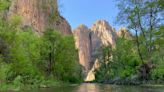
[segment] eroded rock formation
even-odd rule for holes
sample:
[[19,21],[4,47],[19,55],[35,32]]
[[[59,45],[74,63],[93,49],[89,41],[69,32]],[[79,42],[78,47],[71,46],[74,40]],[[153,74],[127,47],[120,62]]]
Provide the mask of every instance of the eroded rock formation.
[[101,51],[103,51],[103,47],[106,46],[111,45],[112,47],[113,48],[114,48],[116,44],[116,40],[117,36],[116,31],[109,25],[107,21],[103,20],[99,20],[95,22],[91,28],[91,40],[92,44],[91,42],[92,49],[91,53],[92,59],[92,63],[93,61],[92,66],[97,58],[101,58],[103,52]]
[[116,41],[115,43],[117,36],[116,31],[104,20],[97,20],[93,25],[91,29],[88,29],[86,26],[82,25],[78,27],[78,28],[73,31],[76,42],[76,46],[79,51],[79,61],[82,66],[83,66],[85,73],[85,81],[90,81],[95,79],[94,72],[95,69],[98,68],[98,59],[101,58],[103,52],[102,51],[103,46],[111,45],[114,48],[116,44]]
[[73,33],[76,41],[75,44],[77,49],[78,47],[79,57],[79,61],[83,68],[83,73],[85,77],[86,75],[90,69],[91,55],[91,43],[90,36],[91,38],[90,33],[91,32],[90,29],[89,29],[84,25],[80,25],[78,28],[73,31]]
[[93,35],[95,35],[101,40],[101,44],[105,45],[108,46],[106,45],[110,45],[114,47],[115,47],[115,43],[117,35],[116,36],[116,31],[109,25],[107,21],[103,20],[100,20],[96,21],[93,25],[91,29],[93,33]]
[[62,16],[61,17],[58,11],[57,0],[12,0],[12,3],[8,14],[9,20],[12,16],[17,15],[21,17],[22,17],[22,26],[32,26],[35,30],[36,32],[40,34],[47,28],[53,28],[59,30],[61,33],[66,34],[72,34],[70,25],[68,23]]

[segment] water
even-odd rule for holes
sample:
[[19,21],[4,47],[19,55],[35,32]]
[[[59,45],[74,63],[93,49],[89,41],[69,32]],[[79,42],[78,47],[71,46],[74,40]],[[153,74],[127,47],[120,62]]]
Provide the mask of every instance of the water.
[[[120,86],[116,85],[102,84],[86,83],[84,83],[80,85],[73,85],[61,87],[47,88],[37,89],[39,90],[25,91],[28,92],[164,92],[164,87],[150,87],[134,86]],[[25,92],[24,90],[23,92]]]

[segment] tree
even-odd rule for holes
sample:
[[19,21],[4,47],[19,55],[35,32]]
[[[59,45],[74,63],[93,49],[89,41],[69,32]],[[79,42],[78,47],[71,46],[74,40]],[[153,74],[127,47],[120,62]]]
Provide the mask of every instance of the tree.
[[81,80],[81,71],[80,66],[78,62],[78,52],[76,48],[75,47],[74,42],[75,44],[74,37],[72,36],[63,36],[60,41],[59,48],[58,46],[57,53],[59,54],[56,54],[56,61],[57,61],[54,67],[54,74],[61,80],[71,82],[80,82]]
[[[130,79],[124,83],[128,83],[132,81],[130,80],[132,76],[137,75],[137,69],[140,63],[139,57],[135,48],[135,46],[132,39],[126,39],[122,37],[123,38],[118,38],[116,44],[116,48],[112,50],[112,48],[110,51],[109,47],[107,47],[104,49],[104,53],[103,57],[104,57],[103,61],[102,61],[100,69],[99,68],[97,72],[96,70],[96,80],[99,82],[109,82],[113,83],[118,82],[118,83],[127,79]],[[112,58],[107,58],[110,57],[111,57],[112,55]],[[112,53],[111,55],[108,53]]]
[[112,57],[111,53],[113,52],[111,48],[111,46],[103,46],[103,52],[102,59],[100,56],[99,60],[100,58],[99,64],[100,62],[100,68],[96,69],[95,73],[96,72],[95,77],[96,77],[96,81],[98,82],[104,82],[109,80],[110,79],[111,79],[112,72],[111,71],[111,66],[112,64],[111,63],[113,58]]
[[157,37],[154,42],[155,43],[155,47],[158,49],[154,52],[153,51],[153,56],[154,60],[158,61],[159,62],[155,62],[155,69],[151,72],[151,76],[153,80],[157,81],[159,83],[164,81],[164,61],[163,63],[164,59],[164,30],[163,32],[164,28],[163,26],[161,26],[159,32],[158,30],[155,34]]
[[56,62],[55,57],[57,53],[56,52],[58,48],[58,46],[60,43],[61,36],[58,32],[53,30],[54,29],[47,29],[44,33],[42,38],[42,42],[41,49],[42,49],[41,51],[42,61],[43,59],[42,63],[46,63],[41,65],[45,65],[44,68],[45,66],[45,70],[48,76],[52,74],[53,69]]
[[40,64],[41,65],[43,65],[39,67],[44,67],[44,69],[43,69],[47,74],[48,76],[52,75],[51,77],[55,78],[59,80],[70,82],[77,82],[81,80],[80,67],[78,61],[78,54],[76,48],[75,50],[74,40],[73,36],[63,36],[58,32],[52,29],[48,29],[43,35],[42,39],[41,52],[42,60]]
[[18,16],[17,17],[13,17],[11,21],[10,19],[10,22],[3,20],[0,21],[0,38],[1,42],[0,47],[0,57],[2,58],[0,63],[2,64],[0,67],[3,68],[1,72],[0,70],[0,73],[5,75],[6,77],[4,83],[10,82],[13,83],[16,79],[20,78],[19,82],[25,84],[36,84],[36,81],[38,81],[38,76],[41,77],[41,74],[36,65],[36,62],[38,62],[40,57],[39,50],[40,50],[38,47],[40,42],[39,37],[35,34],[33,32],[31,28],[22,29],[20,26],[20,20]]
[[[160,26],[162,25],[162,20],[163,18],[161,14],[163,14],[163,11],[160,5],[159,6],[159,2],[161,2],[161,0],[117,0],[118,2],[118,7],[120,11],[118,15],[118,18],[119,22],[127,25],[133,33],[135,33],[136,38],[135,41],[137,46],[138,54],[143,65],[146,62],[154,61],[152,57],[153,57],[153,52],[156,50],[154,42],[157,37],[157,36],[153,34],[158,31]],[[143,70],[146,71],[146,69]]]

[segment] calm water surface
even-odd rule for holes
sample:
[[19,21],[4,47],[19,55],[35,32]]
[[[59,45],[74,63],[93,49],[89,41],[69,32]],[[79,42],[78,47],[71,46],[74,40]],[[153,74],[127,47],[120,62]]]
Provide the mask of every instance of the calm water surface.
[[[164,87],[149,87],[133,86],[120,86],[114,85],[104,84],[100,84],[86,83],[82,83],[84,84],[77,85],[73,85],[62,87],[47,88],[35,90],[27,91],[26,92],[164,92]],[[24,92],[26,91],[22,91]]]

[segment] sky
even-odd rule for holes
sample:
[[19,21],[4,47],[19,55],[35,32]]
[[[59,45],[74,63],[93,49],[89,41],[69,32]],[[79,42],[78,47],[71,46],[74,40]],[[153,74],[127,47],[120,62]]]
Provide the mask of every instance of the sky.
[[118,29],[118,25],[117,25],[113,22],[117,19],[116,18],[118,11],[118,9],[117,9],[115,0],[59,0],[59,10],[62,16],[64,16],[66,19],[70,24],[72,28],[73,29],[77,28],[80,24],[84,24],[88,27],[90,28],[95,21],[100,19],[107,20],[111,26],[116,28],[117,29]]

